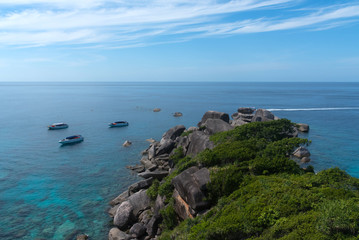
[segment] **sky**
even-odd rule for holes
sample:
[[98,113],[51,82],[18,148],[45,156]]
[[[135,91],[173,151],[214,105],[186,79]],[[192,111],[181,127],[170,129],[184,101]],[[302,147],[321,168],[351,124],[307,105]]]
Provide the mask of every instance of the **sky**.
[[234,82],[301,82],[359,82],[359,1],[333,0],[200,0],[194,1],[182,0],[13,0],[0,0],[0,82],[130,82],[134,81],[199,82],[213,81]]

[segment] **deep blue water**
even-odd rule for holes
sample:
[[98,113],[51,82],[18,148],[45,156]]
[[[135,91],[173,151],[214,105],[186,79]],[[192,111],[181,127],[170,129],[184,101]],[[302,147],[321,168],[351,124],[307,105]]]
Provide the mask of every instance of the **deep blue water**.
[[[172,126],[183,124],[187,127],[196,125],[206,110],[222,111],[231,114],[239,107],[245,106],[272,109],[274,114],[282,118],[287,118],[295,122],[301,122],[310,124],[310,133],[302,135],[311,140],[312,164],[317,170],[338,166],[344,169],[354,176],[359,177],[359,83],[66,83],[15,83],[0,83],[0,239],[73,239],[77,233],[87,233],[94,239],[107,239],[110,219],[107,215],[108,202],[138,179],[124,166],[138,163],[141,151],[149,145],[145,140],[152,137],[159,140],[164,132]],[[83,134],[85,141],[76,145],[60,147],[58,140],[74,134]],[[66,122],[71,126],[67,129],[54,131],[47,130],[46,126],[54,122]],[[129,127],[109,129],[107,123],[124,119],[130,122]],[[134,144],[128,148],[121,147],[124,140],[131,140]],[[183,112],[183,117],[175,118],[171,114],[177,111]],[[158,114],[151,111],[156,107],[163,109]]]

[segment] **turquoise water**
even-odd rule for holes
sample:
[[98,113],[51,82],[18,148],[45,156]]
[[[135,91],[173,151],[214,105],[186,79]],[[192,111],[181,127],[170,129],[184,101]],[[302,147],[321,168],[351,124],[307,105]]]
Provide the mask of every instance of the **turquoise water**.
[[[312,154],[312,164],[317,170],[338,166],[344,169],[354,176],[359,177],[359,150],[358,145],[359,125],[359,83],[353,83],[103,83],[59,83],[45,84],[35,83],[23,84],[0,83],[0,239],[74,239],[77,233],[87,233],[94,239],[107,239],[110,219],[107,215],[108,202],[124,190],[138,178],[124,167],[139,162],[141,151],[149,145],[145,140],[152,137],[159,140],[164,131],[175,125],[183,124],[187,127],[196,125],[206,110],[213,110],[234,113],[238,107],[245,106],[272,109],[274,114],[299,122],[308,123],[311,128],[310,133],[302,135],[313,141],[310,147]],[[60,147],[58,140],[74,134],[84,135],[85,141],[75,145]],[[65,122],[69,124],[69,129],[50,131],[45,127],[54,122]],[[108,128],[107,123],[124,119],[131,124],[124,128]],[[127,149],[121,146],[126,139],[132,141],[133,145]],[[174,118],[171,114],[178,111],[182,112],[184,117]],[[151,111],[156,107],[163,109],[158,114]]]

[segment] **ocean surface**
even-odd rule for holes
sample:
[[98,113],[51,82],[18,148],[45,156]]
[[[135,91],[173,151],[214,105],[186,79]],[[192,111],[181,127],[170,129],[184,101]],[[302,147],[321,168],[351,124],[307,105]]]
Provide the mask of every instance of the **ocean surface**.
[[[312,164],[317,171],[331,167],[338,166],[353,176],[359,177],[359,83],[0,83],[0,239],[74,239],[77,234],[84,233],[97,240],[106,239],[111,219],[107,214],[108,202],[122,192],[139,178],[124,167],[137,164],[141,157],[140,152],[150,144],[145,139],[152,138],[159,140],[164,132],[175,125],[182,124],[188,127],[196,125],[207,110],[216,110],[232,114],[240,107],[267,108],[279,117],[310,125],[310,133],[301,135],[311,140]],[[84,142],[74,145],[61,147],[57,140],[79,133],[85,137]],[[46,126],[55,122],[65,122],[69,124],[69,129],[49,131]],[[127,120],[131,125],[123,128],[108,128],[108,122]],[[126,139],[134,143],[128,148],[121,147]],[[175,112],[182,112],[184,116],[177,118],[171,116]],[[151,111],[157,107],[163,110],[157,113]]]

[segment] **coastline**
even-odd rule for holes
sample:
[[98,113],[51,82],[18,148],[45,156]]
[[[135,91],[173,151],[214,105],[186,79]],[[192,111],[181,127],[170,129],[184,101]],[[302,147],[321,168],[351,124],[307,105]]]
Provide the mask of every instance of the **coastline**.
[[[142,151],[142,158],[139,163],[134,166],[127,166],[128,169],[135,172],[144,179],[129,186],[127,190],[120,194],[109,203],[111,207],[108,212],[113,219],[113,226],[109,232],[109,240],[122,239],[157,239],[161,234],[163,229],[159,226],[164,219],[161,215],[161,211],[169,203],[165,196],[151,196],[148,189],[154,184],[157,184],[175,171],[176,165],[174,159],[179,158],[175,155],[194,157],[198,154],[207,149],[212,149],[216,146],[210,139],[211,135],[232,130],[236,127],[240,126],[253,122],[266,122],[280,119],[266,109],[239,108],[237,112],[231,115],[231,119],[227,113],[211,111],[206,112],[196,127],[191,127],[187,128],[182,125],[178,125],[170,129],[163,134],[162,139],[158,142],[152,139],[150,141],[149,147]],[[209,210],[210,203],[206,201],[206,186],[210,181],[210,173],[207,167],[189,166],[189,168],[183,168],[184,172],[170,181],[176,187],[173,195],[175,202],[175,212],[179,218],[183,220],[194,217]],[[298,164],[304,164],[303,166],[310,162],[310,153],[306,148],[294,150],[293,154],[297,159]],[[303,132],[309,132],[309,126],[305,124],[298,124],[289,137],[298,137],[298,131]]]

